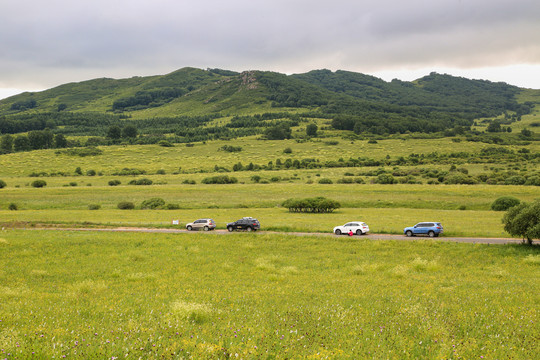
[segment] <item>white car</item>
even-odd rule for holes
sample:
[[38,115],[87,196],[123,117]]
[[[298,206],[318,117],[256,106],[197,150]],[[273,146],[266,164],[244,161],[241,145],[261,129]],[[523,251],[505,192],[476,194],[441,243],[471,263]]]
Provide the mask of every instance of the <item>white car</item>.
[[365,222],[357,221],[353,221],[345,224],[341,226],[338,226],[333,229],[333,232],[337,235],[345,234],[349,234],[351,230],[353,232],[352,233],[357,235],[361,235],[365,234],[369,232],[369,227]]

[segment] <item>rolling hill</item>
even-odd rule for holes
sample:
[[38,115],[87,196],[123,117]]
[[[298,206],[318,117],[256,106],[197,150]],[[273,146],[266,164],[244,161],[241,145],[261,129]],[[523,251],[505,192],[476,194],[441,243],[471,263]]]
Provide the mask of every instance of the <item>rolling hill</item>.
[[[214,119],[223,118],[223,124],[238,116],[250,117],[251,127],[267,127],[259,115],[278,114],[271,119],[314,118],[330,119],[334,129],[373,133],[436,132],[457,127],[470,127],[475,119],[491,117],[512,113],[516,118],[531,111],[534,105],[532,101],[518,102],[517,98],[524,90],[509,84],[467,79],[434,73],[412,82],[395,80],[387,82],[372,76],[346,71],[315,70],[304,74],[288,75],[264,71],[246,71],[241,73],[219,69],[182,68],[169,74],[125,79],[112,79],[104,78],[66,84],[41,92],[20,94],[0,101],[0,133],[12,134],[48,128],[55,132],[73,135],[104,135],[108,127],[131,122],[144,133],[186,133],[186,128],[208,128]],[[234,128],[239,129],[238,121]]]

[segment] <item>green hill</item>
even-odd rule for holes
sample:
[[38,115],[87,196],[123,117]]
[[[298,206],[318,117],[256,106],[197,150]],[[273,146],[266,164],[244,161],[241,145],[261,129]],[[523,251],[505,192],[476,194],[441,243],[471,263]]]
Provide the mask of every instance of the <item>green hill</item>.
[[[69,135],[87,135],[104,136],[110,126],[117,125],[123,127],[129,121],[144,134],[176,134],[183,137],[210,131],[222,133],[226,137],[263,132],[264,128],[283,120],[299,121],[298,114],[305,120],[320,118],[329,120],[333,129],[372,133],[437,132],[458,127],[471,127],[475,119],[513,115],[516,119],[531,112],[534,105],[533,101],[518,102],[523,89],[503,83],[473,80],[434,73],[412,82],[395,80],[387,82],[372,76],[346,71],[315,70],[304,74],[286,75],[274,72],[256,71],[235,72],[221,69],[208,69],[184,68],[169,74],[116,80],[104,78],[62,85],[42,92],[24,93],[0,101],[0,134],[13,134],[49,128],[54,132]],[[222,119],[220,129],[211,130],[215,119]],[[247,124],[255,130],[248,132],[238,130],[246,127],[240,124]],[[228,128],[231,118],[237,121]],[[231,134],[231,127],[237,130]]]

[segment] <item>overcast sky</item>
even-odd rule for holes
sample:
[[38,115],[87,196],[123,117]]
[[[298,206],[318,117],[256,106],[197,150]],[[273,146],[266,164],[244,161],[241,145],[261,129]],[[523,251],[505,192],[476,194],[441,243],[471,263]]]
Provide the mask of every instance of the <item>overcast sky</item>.
[[164,74],[186,66],[235,70],[270,70],[288,74],[306,72],[313,69],[348,70],[377,76],[389,81],[394,78],[413,80],[434,71],[471,78],[505,82],[524,87],[540,89],[540,0],[167,0],[0,0],[0,99],[24,91],[44,90],[64,83],[103,77],[118,78]]

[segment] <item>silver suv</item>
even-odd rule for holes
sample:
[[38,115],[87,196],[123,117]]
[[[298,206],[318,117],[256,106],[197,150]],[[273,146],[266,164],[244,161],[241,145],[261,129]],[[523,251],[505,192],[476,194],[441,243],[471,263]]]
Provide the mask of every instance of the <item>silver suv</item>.
[[186,229],[189,231],[195,230],[199,230],[201,229],[205,231],[213,230],[216,228],[216,224],[214,220],[212,219],[198,219],[191,223],[186,224]]

